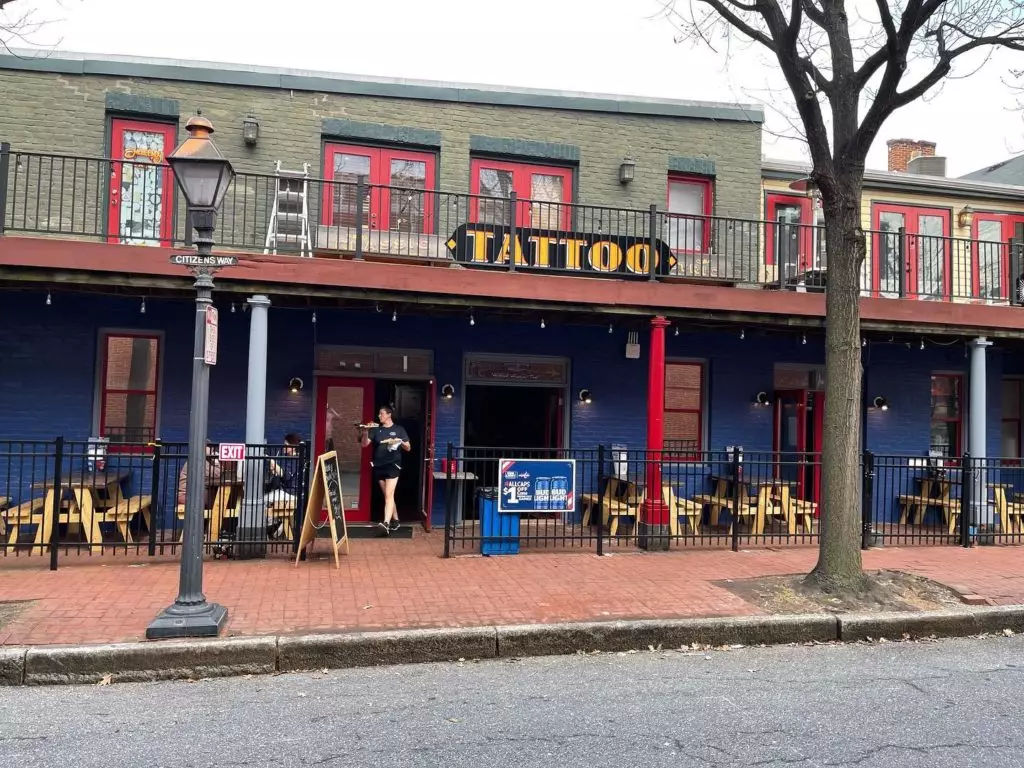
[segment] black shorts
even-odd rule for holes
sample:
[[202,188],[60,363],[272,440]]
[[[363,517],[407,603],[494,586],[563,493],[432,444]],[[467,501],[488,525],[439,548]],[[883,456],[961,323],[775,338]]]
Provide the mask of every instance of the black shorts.
[[373,477],[375,481],[390,479],[396,479],[400,476],[401,466],[398,464],[389,464],[391,465],[377,466],[373,466]]

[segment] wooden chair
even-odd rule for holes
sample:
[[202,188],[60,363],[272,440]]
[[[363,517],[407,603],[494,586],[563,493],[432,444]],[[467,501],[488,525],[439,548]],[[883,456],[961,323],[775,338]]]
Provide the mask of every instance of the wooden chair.
[[993,491],[996,510],[999,516],[1001,532],[1005,534],[1011,534],[1024,533],[1024,503],[1007,501],[1005,486],[995,484]]
[[728,480],[720,477],[712,494],[698,494],[693,497],[693,501],[701,506],[710,508],[709,523],[712,527],[718,527],[721,511],[731,512],[734,501],[733,497],[728,491]]
[[700,534],[704,505],[694,500],[678,498],[670,484],[663,484],[663,499],[669,509],[670,519],[670,533],[672,537],[679,537],[679,517],[685,518],[695,536]]
[[622,518],[631,518],[633,522],[633,532],[637,530],[642,505],[646,494],[638,492],[634,483],[621,481],[616,478],[609,478],[605,494],[602,500],[602,519],[609,536],[613,537],[617,535],[619,522]]

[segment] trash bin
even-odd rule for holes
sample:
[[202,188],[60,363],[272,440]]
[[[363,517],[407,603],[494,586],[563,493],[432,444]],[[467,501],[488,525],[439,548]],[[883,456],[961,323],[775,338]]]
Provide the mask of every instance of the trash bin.
[[477,490],[477,510],[481,528],[481,554],[487,556],[519,553],[520,519],[517,513],[498,513],[498,488],[482,488]]

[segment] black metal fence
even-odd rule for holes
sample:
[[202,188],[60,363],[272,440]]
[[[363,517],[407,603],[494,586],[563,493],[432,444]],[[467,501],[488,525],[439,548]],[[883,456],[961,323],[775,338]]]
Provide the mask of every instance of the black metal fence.
[[[0,441],[0,556],[49,558],[50,567],[55,569],[61,556],[114,554],[155,556],[177,554],[182,540],[188,446],[182,443],[114,443],[57,439],[50,441]],[[210,443],[204,472],[204,550],[213,554],[295,553],[308,493],[310,457],[307,445],[248,445],[244,461],[220,462],[217,445]],[[263,490],[265,506],[247,505],[246,498],[257,498],[256,489]]]
[[[476,268],[575,273],[586,271],[613,274],[625,279],[684,280],[767,285],[781,290],[822,291],[827,287],[827,257],[823,227],[807,224],[667,212],[655,205],[639,209],[518,198],[510,189],[506,196],[457,193],[412,186],[369,185],[363,178],[348,180],[307,179],[238,172],[218,214],[217,241],[222,248],[310,256],[315,252],[429,261],[454,260]],[[0,230],[129,243],[172,245],[190,242],[187,211],[166,163],[14,151],[0,144]],[[895,229],[865,232],[867,256],[861,284],[864,296],[1006,304],[1020,304],[1021,244],[1015,241],[966,239]]]
[[[473,552],[499,554],[555,548],[577,548],[602,553],[624,549],[719,548],[814,545],[819,541],[820,522],[829,509],[823,493],[821,455],[777,452],[658,452],[613,449],[531,450],[450,446],[446,458],[445,555]],[[862,547],[1001,544],[1024,543],[1024,467],[1020,460],[894,456],[864,452],[861,462],[863,482],[861,500]],[[502,512],[497,504],[502,459],[517,462],[536,459],[573,460],[575,468],[574,496],[564,508],[516,513]],[[653,486],[661,489],[660,497],[648,493]]]

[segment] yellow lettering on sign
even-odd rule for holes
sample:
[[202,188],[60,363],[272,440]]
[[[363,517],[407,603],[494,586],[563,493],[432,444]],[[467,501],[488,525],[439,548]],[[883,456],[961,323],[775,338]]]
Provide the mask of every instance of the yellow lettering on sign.
[[649,270],[649,258],[650,252],[648,243],[636,243],[627,249],[625,257],[626,269],[631,272],[637,274],[647,274]]
[[[507,263],[509,256],[509,247],[510,235],[506,234],[503,238],[502,245],[497,256],[495,263]],[[521,243],[517,235],[514,239],[514,249],[516,264],[518,266],[526,266],[528,265],[523,255]]]
[[527,241],[532,245],[533,262],[533,266],[540,267],[550,267],[550,250],[552,245],[557,242],[556,238],[545,236],[530,236]]
[[566,249],[566,269],[578,270],[581,269],[581,249],[587,245],[587,240],[571,239],[558,239],[558,245],[565,245]]
[[472,238],[471,250],[473,263],[487,263],[488,247],[489,243],[493,238],[493,233],[488,231],[467,230],[466,235],[467,239]]
[[129,160],[148,159],[155,163],[160,163],[164,160],[162,151],[157,149],[135,148],[129,148],[124,151],[124,159]]
[[589,253],[589,261],[591,266],[595,271],[608,272],[613,272],[617,271],[622,261],[622,252],[620,247],[615,243],[608,241],[599,241],[592,246]]

